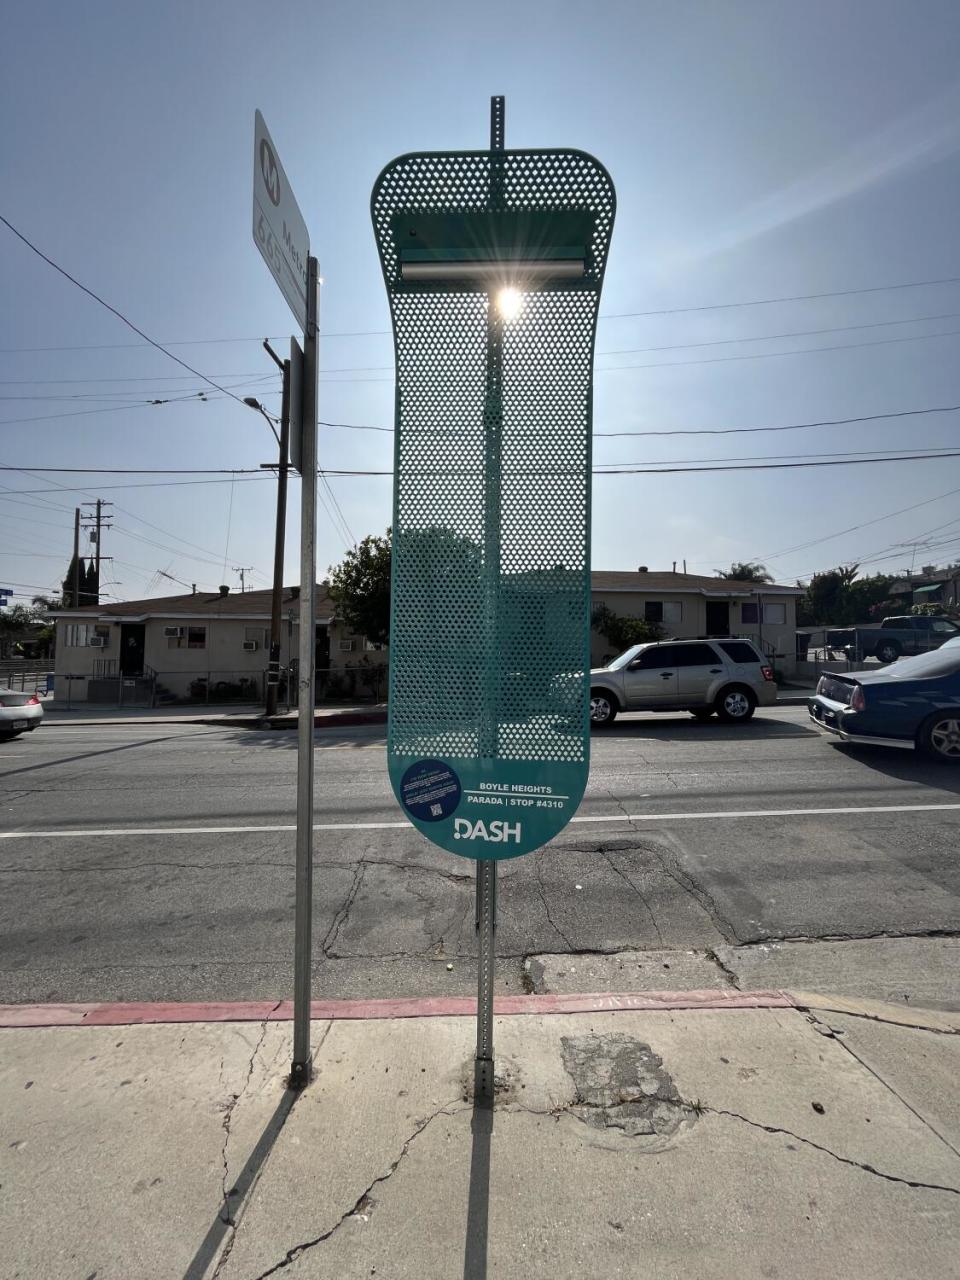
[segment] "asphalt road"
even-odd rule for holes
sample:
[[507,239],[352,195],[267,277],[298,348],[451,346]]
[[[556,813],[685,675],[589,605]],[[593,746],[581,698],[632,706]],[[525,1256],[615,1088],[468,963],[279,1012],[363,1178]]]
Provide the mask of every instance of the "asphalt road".
[[[719,946],[785,939],[960,936],[960,772],[900,751],[840,749],[809,726],[804,708],[761,713],[746,727],[698,724],[689,717],[628,716],[594,739],[590,785],[577,820],[547,850],[500,865],[499,987],[514,992],[524,984],[524,957],[540,953],[696,950],[711,956]],[[0,1002],[79,1000],[228,1000],[281,998],[291,993],[294,893],[295,734],[185,725],[138,726],[53,726],[0,747]],[[386,777],[383,729],[318,732],[315,873],[315,994],[333,997],[472,993],[475,984],[472,863],[437,850],[404,824]]]

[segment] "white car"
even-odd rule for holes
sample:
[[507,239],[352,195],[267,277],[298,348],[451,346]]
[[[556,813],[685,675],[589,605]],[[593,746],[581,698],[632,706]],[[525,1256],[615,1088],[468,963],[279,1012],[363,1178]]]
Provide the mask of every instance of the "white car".
[[43,707],[37,695],[0,687],[0,740],[14,738],[22,733],[34,730],[40,725],[43,719]]

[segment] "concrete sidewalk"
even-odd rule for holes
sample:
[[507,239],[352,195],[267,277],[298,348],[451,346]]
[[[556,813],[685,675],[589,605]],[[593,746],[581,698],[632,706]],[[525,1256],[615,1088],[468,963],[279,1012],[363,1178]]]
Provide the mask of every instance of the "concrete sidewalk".
[[[284,1089],[291,1031],[286,1006],[195,1009],[96,1006],[0,1010],[0,1086],[5,1140],[0,1146],[0,1253],[8,1276],[108,1280],[263,1280],[267,1276],[416,1280],[638,1277],[663,1280],[843,1277],[898,1280],[956,1275],[960,1244],[960,1016],[778,993],[636,996],[514,997],[498,1001],[495,1038],[500,1089],[495,1110],[473,1110],[470,1094],[474,1024],[467,1002],[318,1004],[313,1029],[316,1077],[297,1097]],[[16,1020],[80,1025],[10,1026]]]
[[[216,725],[252,728],[296,728],[297,711],[267,718],[261,706],[229,704],[207,705],[202,709],[185,706],[164,706],[153,708],[92,707],[87,704],[78,704],[68,711],[64,705],[45,706],[44,723],[61,726],[88,727],[95,725],[125,725],[132,724],[150,726],[176,724]],[[315,709],[315,724],[318,728],[386,722],[386,704],[361,704],[355,705],[321,706]]]

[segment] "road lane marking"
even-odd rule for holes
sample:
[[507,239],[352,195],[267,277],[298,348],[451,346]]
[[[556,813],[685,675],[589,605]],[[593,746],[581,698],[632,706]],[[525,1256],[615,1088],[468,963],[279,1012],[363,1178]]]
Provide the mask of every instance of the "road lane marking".
[[[960,803],[812,808],[771,809],[667,813],[585,815],[572,817],[571,824],[699,821],[748,819],[778,817],[843,816],[852,815],[952,811],[960,811]],[[279,833],[297,830],[295,824],[170,827],[82,828],[51,830],[29,830],[0,832],[0,840],[59,838],[266,833]],[[318,823],[312,828],[316,831],[347,831],[413,829],[412,824],[405,821],[373,822]]]

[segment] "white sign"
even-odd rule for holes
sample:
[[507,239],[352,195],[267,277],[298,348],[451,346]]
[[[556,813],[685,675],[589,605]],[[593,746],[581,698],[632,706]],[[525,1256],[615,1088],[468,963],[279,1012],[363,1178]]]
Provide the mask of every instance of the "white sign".
[[261,113],[257,110],[255,116],[253,227],[254,240],[302,329],[306,329],[307,306],[306,301],[307,266],[309,254],[309,236],[307,228]]

